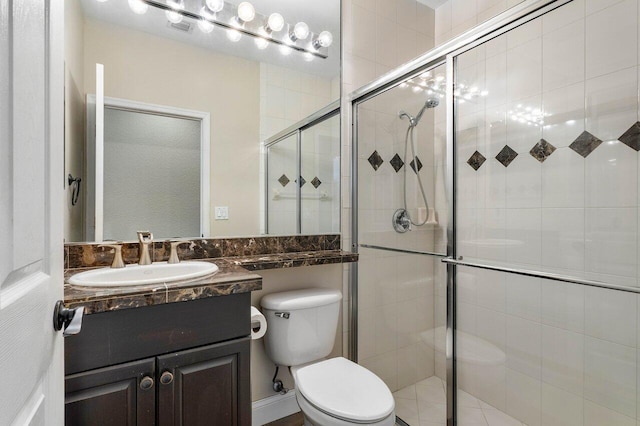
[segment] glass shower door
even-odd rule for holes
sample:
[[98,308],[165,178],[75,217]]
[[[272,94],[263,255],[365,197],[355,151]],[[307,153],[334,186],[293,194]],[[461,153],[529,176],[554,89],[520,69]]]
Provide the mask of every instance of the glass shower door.
[[446,254],[446,235],[448,208],[445,193],[445,69],[443,65],[424,71],[410,79],[357,104],[357,188],[358,234],[356,239],[360,258],[357,264],[358,290],[358,330],[357,361],[383,379],[393,393],[396,403],[396,415],[408,425],[441,424],[446,420],[445,378],[446,267],[440,261]]
[[466,265],[457,267],[456,332],[457,405],[458,424],[592,425],[634,425],[638,419],[638,241],[638,4],[634,1],[599,4],[596,9],[575,0],[455,57],[455,138],[457,162],[456,225],[457,253]]
[[271,235],[293,235],[298,233],[298,190],[297,186],[299,181],[298,158],[298,133],[297,131],[268,147],[267,180],[267,232]]

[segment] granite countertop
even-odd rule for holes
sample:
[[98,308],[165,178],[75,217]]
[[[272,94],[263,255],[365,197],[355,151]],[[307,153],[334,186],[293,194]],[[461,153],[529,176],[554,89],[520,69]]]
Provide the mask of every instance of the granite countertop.
[[[67,307],[72,308],[85,306],[85,314],[92,314],[109,311],[185,301],[254,291],[262,289],[262,278],[258,275],[222,259],[217,259],[213,261],[219,268],[218,272],[192,280],[134,286],[102,287],[89,287],[72,285],[67,282],[72,275],[94,268],[80,268],[65,271],[64,302]],[[201,260],[211,262],[213,260]]]
[[73,275],[93,268],[75,268],[65,270],[64,302],[67,307],[72,308],[84,306],[86,315],[103,312],[199,299],[254,291],[262,289],[262,277],[250,271],[352,262],[358,261],[358,254],[336,250],[320,251],[284,253],[249,256],[223,257],[197,260],[215,263],[220,268],[216,273],[192,280],[136,286],[98,287],[87,287],[68,284],[68,279]]

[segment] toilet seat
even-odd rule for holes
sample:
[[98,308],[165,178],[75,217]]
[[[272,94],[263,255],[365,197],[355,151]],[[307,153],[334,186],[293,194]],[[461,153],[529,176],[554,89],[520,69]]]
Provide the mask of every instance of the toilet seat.
[[343,420],[350,423],[373,424],[383,421],[393,414],[395,406],[393,397],[389,389],[380,378],[367,369],[342,357],[338,357],[308,365],[297,367],[292,367],[292,372],[296,385],[297,390],[308,403],[318,410],[334,418]]

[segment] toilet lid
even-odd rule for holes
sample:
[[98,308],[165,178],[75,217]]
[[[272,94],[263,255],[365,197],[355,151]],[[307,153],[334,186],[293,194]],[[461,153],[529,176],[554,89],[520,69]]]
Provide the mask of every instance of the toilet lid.
[[389,416],[393,411],[395,406],[393,397],[389,389],[381,379],[370,371],[361,366],[341,357],[337,357],[300,368],[294,371],[296,385],[297,389],[308,401],[319,409],[335,417],[358,422],[374,422]]

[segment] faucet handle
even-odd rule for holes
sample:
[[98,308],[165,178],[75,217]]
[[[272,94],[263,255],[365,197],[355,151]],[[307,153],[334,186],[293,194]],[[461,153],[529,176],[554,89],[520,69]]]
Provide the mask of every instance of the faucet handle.
[[149,231],[137,231],[137,233],[138,239],[140,243],[149,243],[153,241],[153,234]]
[[181,240],[179,241],[171,241],[170,244],[170,254],[169,258],[167,262],[168,264],[172,264],[179,263],[180,261],[177,251],[177,247],[183,244],[191,242],[187,240]]
[[115,252],[114,255],[113,262],[112,260],[111,268],[124,268],[125,264],[122,257],[122,244],[100,244],[99,247],[106,247],[113,248]]

